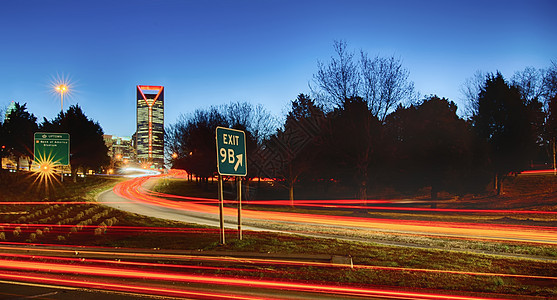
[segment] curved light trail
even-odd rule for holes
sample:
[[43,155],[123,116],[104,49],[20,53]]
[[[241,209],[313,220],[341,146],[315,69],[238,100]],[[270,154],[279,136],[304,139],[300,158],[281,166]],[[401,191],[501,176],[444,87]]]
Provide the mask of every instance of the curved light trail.
[[[512,225],[456,222],[430,221],[373,218],[346,216],[338,216],[315,214],[268,211],[262,211],[243,209],[243,218],[261,221],[287,222],[291,223],[338,227],[359,228],[374,230],[454,237],[517,241],[551,244],[557,243],[557,227],[546,226]],[[116,194],[132,201],[179,211],[185,214],[191,213],[208,215],[218,217],[218,208],[214,205],[217,201],[213,199],[183,197],[185,201],[174,201],[165,198],[174,196],[149,191],[142,187],[151,177],[143,177],[120,183],[113,190]],[[555,214],[555,212],[487,210],[465,210],[451,209],[450,212],[473,213],[500,213]],[[236,208],[225,207],[224,214],[228,219],[233,220],[237,213]],[[418,208],[403,208],[407,210],[422,211]],[[449,210],[426,209],[432,211],[444,212]],[[390,206],[388,209],[393,210]]]

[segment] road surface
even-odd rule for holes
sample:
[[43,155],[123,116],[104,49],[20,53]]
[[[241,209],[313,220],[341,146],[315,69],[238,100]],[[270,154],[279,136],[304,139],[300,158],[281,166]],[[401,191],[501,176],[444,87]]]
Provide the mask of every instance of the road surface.
[[[292,226],[318,226],[322,229],[327,228],[363,229],[373,231],[419,235],[423,235],[470,239],[504,240],[545,244],[557,244],[557,228],[548,226],[507,225],[474,223],[384,219],[360,217],[323,215],[269,211],[243,210],[243,218],[247,224],[263,224],[267,222],[283,223]],[[163,195],[151,192],[150,188],[154,185],[158,177],[135,179],[121,183],[112,190],[106,191],[98,196],[98,201],[108,206],[127,211],[152,217],[218,227],[219,223],[218,208],[214,203],[205,203],[199,200],[185,201],[175,201],[166,199]],[[237,228],[236,218],[237,212],[236,208],[225,207],[224,211],[226,228]],[[242,226],[247,230],[272,230],[271,227],[259,226]]]

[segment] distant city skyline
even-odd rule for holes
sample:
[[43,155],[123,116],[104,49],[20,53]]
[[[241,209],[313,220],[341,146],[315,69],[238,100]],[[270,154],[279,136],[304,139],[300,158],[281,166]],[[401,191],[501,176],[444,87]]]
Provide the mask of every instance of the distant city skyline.
[[311,93],[308,85],[317,69],[317,61],[328,62],[333,54],[333,40],[344,40],[357,56],[360,49],[371,55],[400,57],[418,91],[423,95],[435,94],[452,100],[462,109],[464,105],[459,87],[477,71],[492,72],[500,71],[507,79],[525,67],[546,68],[557,59],[557,20],[552,14],[557,10],[557,2],[549,0],[517,1],[374,1],[361,0],[335,1],[145,1],[98,1],[92,2],[24,0],[2,3],[4,14],[0,21],[2,44],[0,51],[0,88],[3,92],[0,101],[0,107],[5,108],[13,101],[27,104],[28,110],[37,116],[40,123],[44,117],[51,120],[60,112],[60,95],[53,92],[53,83],[60,78],[70,81],[70,92],[64,96],[64,111],[71,105],[79,104],[87,116],[100,123],[106,135],[131,136],[135,131],[135,87],[142,83],[164,86],[167,100],[165,107],[166,125],[175,123],[179,115],[191,113],[196,109],[238,101],[260,103],[275,116],[285,115],[289,103],[300,93]]

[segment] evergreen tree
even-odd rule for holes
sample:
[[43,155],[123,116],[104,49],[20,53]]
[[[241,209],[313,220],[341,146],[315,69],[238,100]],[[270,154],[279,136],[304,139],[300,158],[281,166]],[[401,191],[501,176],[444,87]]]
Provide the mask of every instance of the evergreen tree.
[[413,105],[407,108],[401,106],[387,118],[386,131],[389,137],[390,161],[393,167],[391,171],[394,179],[413,184],[414,188],[431,187],[431,199],[436,200],[439,191],[458,191],[467,180],[472,171],[470,167],[472,163],[472,136],[464,120],[460,119],[456,114],[457,106],[449,100],[432,95],[419,105]]
[[530,120],[531,114],[526,103],[517,87],[508,85],[501,74],[497,73],[488,76],[478,98],[478,110],[472,119],[474,127],[479,136],[489,145],[489,158],[490,168],[494,175],[494,185],[499,195],[502,190],[502,181],[507,174],[523,170],[531,160],[536,140],[535,133],[532,129],[533,120]]
[[108,155],[108,150],[103,139],[103,131],[99,123],[89,119],[78,105],[71,105],[66,112],[60,112],[58,116],[52,121],[45,120],[41,125],[41,130],[51,132],[70,133],[70,162],[72,170],[72,175],[75,181],[78,170],[82,169],[84,173],[89,169],[100,171],[101,167],[106,166],[110,163],[110,159]]
[[27,157],[30,165],[33,159],[34,138],[34,134],[37,130],[38,126],[36,122],[37,118],[33,114],[28,112],[25,104],[22,105],[16,102],[13,110],[7,115],[2,127],[2,143],[3,151],[7,155],[11,155],[16,159],[17,169],[18,171],[20,167],[20,158]]

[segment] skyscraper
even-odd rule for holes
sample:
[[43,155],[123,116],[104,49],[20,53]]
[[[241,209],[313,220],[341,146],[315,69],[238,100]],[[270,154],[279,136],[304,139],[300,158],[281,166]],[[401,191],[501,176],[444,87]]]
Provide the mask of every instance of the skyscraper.
[[137,159],[142,163],[148,163],[155,168],[164,168],[164,86],[153,86],[137,85],[137,118],[136,139]]

